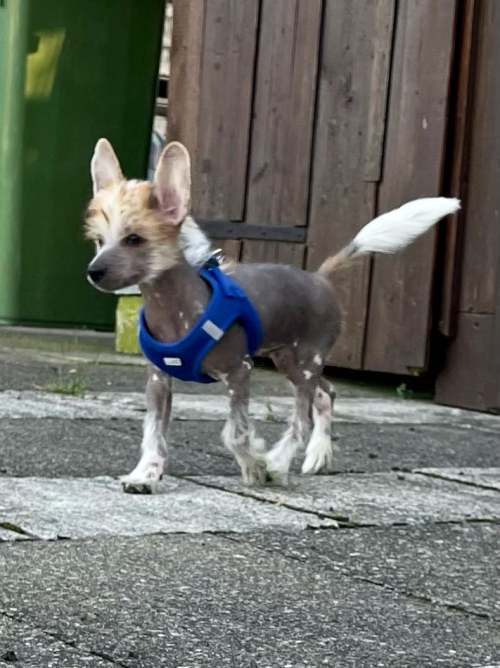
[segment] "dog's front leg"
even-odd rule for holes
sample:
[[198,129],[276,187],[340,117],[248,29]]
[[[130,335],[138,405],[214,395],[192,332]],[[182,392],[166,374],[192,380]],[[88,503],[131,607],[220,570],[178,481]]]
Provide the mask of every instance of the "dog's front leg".
[[152,493],[156,483],[161,479],[167,455],[167,433],[170,419],[172,402],[172,379],[152,366],[148,366],[149,375],[146,388],[147,410],[144,422],[140,461],[131,473],[120,478],[124,491],[130,493],[143,493],[148,494]]
[[233,454],[240,466],[244,482],[248,484],[264,483],[266,479],[265,442],[256,436],[254,427],[248,415],[249,399],[249,389],[250,373],[252,366],[251,361],[248,357],[243,360],[241,366],[231,373],[223,375],[223,382],[227,385],[230,401],[230,413],[222,433],[222,439],[224,444]]

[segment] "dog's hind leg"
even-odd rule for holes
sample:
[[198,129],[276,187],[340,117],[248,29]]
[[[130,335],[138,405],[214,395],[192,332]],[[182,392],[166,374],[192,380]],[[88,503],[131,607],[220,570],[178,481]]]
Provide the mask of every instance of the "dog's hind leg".
[[222,374],[221,378],[228,388],[230,403],[230,413],[222,433],[222,439],[224,444],[234,455],[241,469],[243,479],[246,484],[260,484],[266,481],[265,442],[256,436],[254,427],[249,417],[248,412],[250,392],[250,377],[252,366],[250,359],[246,357],[236,371],[228,374]]
[[269,476],[280,484],[286,484],[288,480],[288,472],[293,459],[298,450],[304,446],[308,441],[312,426],[312,407],[321,367],[314,363],[313,356],[306,351],[294,349],[285,349],[271,356],[277,367],[294,384],[295,396],[295,409],[288,428],[279,441],[275,444],[267,455],[267,465]]
[[322,378],[318,386],[315,391],[313,403],[313,414],[314,426],[312,434],[306,449],[306,456],[302,468],[302,473],[307,474],[314,474],[324,469],[330,468],[334,458],[334,453],[341,453],[335,441],[333,441],[331,432],[334,402],[336,394],[333,386]]
[[149,375],[146,389],[147,411],[144,422],[140,461],[131,473],[120,478],[124,491],[130,493],[136,493],[151,494],[156,483],[161,479],[167,455],[167,433],[170,420],[172,400],[172,379],[152,366],[148,366]]

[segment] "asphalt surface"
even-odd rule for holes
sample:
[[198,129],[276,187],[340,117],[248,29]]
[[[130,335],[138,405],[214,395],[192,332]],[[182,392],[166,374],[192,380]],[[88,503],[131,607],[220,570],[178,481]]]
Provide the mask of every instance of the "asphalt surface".
[[[420,424],[371,415],[369,402],[361,421],[339,421],[335,428],[343,454],[331,474],[303,479],[297,462],[289,488],[243,486],[232,458],[220,444],[221,420],[175,420],[171,428],[169,473],[154,496],[124,495],[116,478],[136,465],[141,432],[141,419],[62,419],[40,413],[40,417],[4,417],[0,419],[0,666],[44,667],[220,668],[391,667],[398,668],[500,668],[500,449],[499,422],[476,417],[468,424],[449,411],[449,420],[427,420],[425,403]],[[49,384],[66,387],[76,373],[85,379],[86,391],[140,392],[144,384],[144,368],[133,361],[126,366],[102,363],[102,355],[112,355],[107,337],[96,343],[91,337],[72,345],[40,341],[40,353],[27,339],[16,349],[16,335],[0,336],[0,391],[38,389],[50,398]],[[285,395],[288,386],[271,371],[257,373],[256,393],[263,397]],[[283,423],[261,420],[257,428],[270,444],[281,434]],[[373,389],[346,387],[347,396],[375,396]],[[184,393],[200,392],[200,387],[182,387]],[[201,391],[219,393],[218,385]]]

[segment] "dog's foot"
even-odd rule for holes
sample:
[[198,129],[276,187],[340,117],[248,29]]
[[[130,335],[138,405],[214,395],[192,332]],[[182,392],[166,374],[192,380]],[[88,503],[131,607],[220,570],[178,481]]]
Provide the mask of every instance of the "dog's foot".
[[266,482],[275,485],[282,487],[288,487],[289,483],[289,475],[288,471],[275,470],[267,468],[266,475]]
[[289,468],[283,466],[283,462],[279,460],[276,460],[268,455],[266,463],[266,481],[270,483],[284,487],[287,487],[289,482]]
[[139,494],[148,495],[153,494],[154,490],[154,486],[148,483],[128,483],[121,480],[124,493],[131,494]]
[[313,450],[306,453],[306,456],[302,466],[302,474],[307,475],[313,475],[318,473],[323,470],[330,470],[333,460],[333,452],[329,443],[327,448],[326,446],[322,449]]
[[250,462],[246,462],[241,464],[242,477],[245,484],[250,485],[262,485],[268,480],[266,463],[264,459],[256,459]]
[[334,455],[340,455],[340,450],[336,442],[336,438],[331,439],[329,435],[323,438],[314,440],[312,439],[306,450],[306,456],[302,466],[302,474],[307,475],[313,475],[323,471],[327,471],[331,470],[334,459]]
[[157,485],[161,480],[163,476],[161,470],[158,466],[153,464],[147,468],[139,470],[137,469],[127,475],[119,477],[119,480],[125,493],[134,494],[153,494],[156,490]]

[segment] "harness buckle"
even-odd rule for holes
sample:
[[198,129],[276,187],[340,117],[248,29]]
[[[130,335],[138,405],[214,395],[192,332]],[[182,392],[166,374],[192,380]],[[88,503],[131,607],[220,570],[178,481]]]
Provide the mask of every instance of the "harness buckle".
[[219,267],[224,260],[224,255],[222,249],[217,249],[213,251],[213,252],[206,262],[205,261],[204,267],[208,269],[215,267]]

